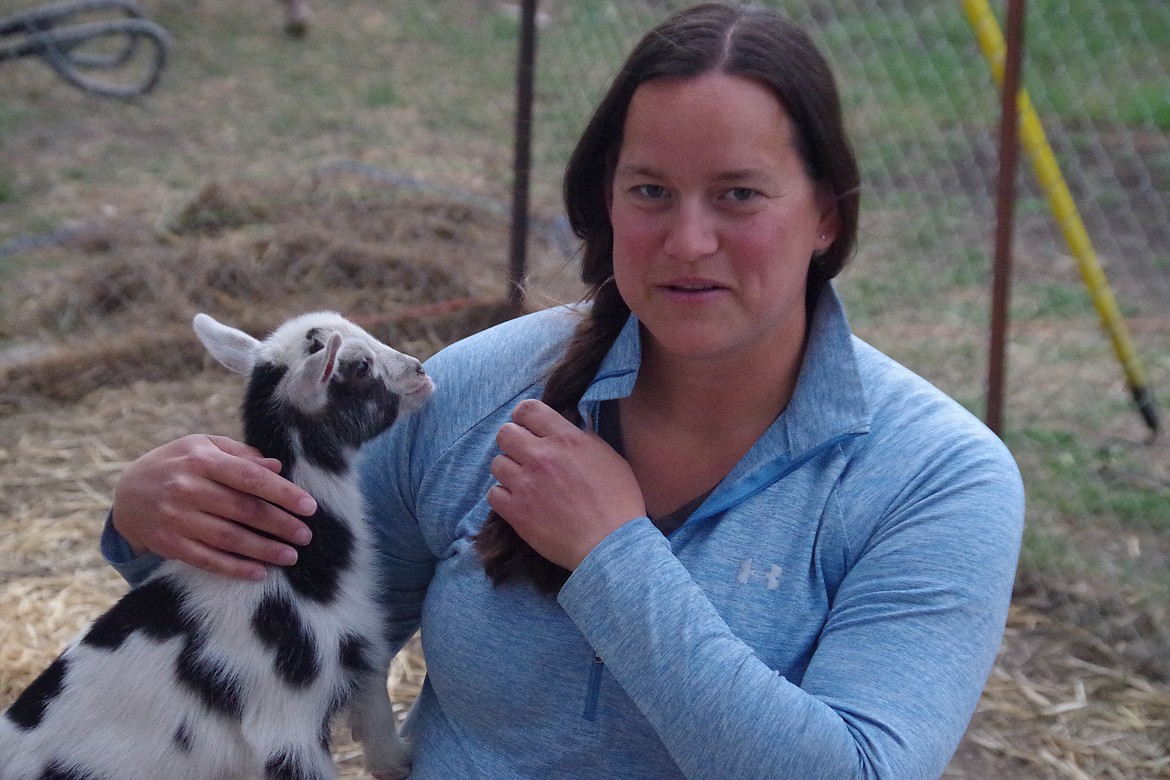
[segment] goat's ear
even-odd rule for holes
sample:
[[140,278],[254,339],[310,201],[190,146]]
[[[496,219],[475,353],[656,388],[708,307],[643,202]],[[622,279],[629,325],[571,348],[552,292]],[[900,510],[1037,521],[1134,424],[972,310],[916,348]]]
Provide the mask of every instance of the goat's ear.
[[200,341],[215,359],[231,371],[246,375],[250,374],[255,364],[261,344],[257,339],[235,328],[220,323],[207,314],[198,313],[193,320],[193,327]]

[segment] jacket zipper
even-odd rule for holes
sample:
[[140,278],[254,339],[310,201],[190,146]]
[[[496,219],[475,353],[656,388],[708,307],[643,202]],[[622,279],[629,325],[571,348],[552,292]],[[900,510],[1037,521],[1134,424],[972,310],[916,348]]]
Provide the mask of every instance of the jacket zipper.
[[593,722],[597,720],[600,691],[604,666],[604,660],[598,655],[594,655],[590,665],[583,717],[586,721]]
[[687,519],[684,525],[689,525],[693,522],[699,522],[720,513],[729,507],[740,503],[748,497],[792,473],[821,453],[861,435],[859,432],[849,432],[837,436],[776,467],[762,469],[752,477],[741,479],[731,493],[721,497],[717,503],[705,502]]

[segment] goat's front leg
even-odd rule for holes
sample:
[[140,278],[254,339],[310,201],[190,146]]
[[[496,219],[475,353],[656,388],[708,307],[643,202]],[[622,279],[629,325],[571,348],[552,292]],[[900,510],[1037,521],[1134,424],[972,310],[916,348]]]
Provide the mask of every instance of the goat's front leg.
[[365,768],[378,780],[401,780],[409,776],[411,769],[411,745],[398,731],[392,706],[387,689],[386,665],[364,676],[350,706],[350,718],[354,739],[363,745]]
[[[327,708],[295,696],[272,681],[254,693],[256,700],[244,717],[240,725],[240,735],[244,743],[248,745],[256,759],[259,776],[267,780],[337,780],[337,770],[328,744],[322,741],[323,725],[327,725]],[[257,773],[249,773],[246,777],[255,777]]]
[[320,744],[320,738],[307,735],[302,740],[290,743],[261,746],[265,757],[264,776],[265,780],[286,780],[291,777],[300,780],[336,780],[337,772],[333,762],[331,753]]

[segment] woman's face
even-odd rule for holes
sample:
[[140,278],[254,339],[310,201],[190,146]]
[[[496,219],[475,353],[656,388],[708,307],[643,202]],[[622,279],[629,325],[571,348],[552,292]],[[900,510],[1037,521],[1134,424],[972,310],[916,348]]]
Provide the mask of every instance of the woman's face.
[[761,359],[771,361],[800,350],[806,325],[805,286],[812,253],[829,247],[837,233],[837,212],[809,178],[796,147],[792,123],[774,94],[759,82],[739,76],[711,73],[687,79],[661,78],[639,85],[630,102],[612,188],[610,210],[614,239],[614,278],[622,295],[649,335],[645,347],[677,358],[707,360]]

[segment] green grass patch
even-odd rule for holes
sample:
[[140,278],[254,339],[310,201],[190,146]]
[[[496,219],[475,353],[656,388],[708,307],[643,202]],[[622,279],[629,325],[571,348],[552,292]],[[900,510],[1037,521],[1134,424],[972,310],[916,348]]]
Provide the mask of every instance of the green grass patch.
[[1014,321],[1065,319],[1072,319],[1093,316],[1093,303],[1084,285],[1040,281],[1018,285],[1013,296],[1011,316]]
[[1125,91],[1120,98],[1119,113],[1120,119],[1127,124],[1138,126],[1146,125],[1164,131],[1170,131],[1170,87],[1163,81],[1159,80],[1135,85]]
[[1080,549],[1048,530],[1037,528],[1030,524],[1024,529],[1021,545],[1019,569],[1038,580],[1059,582],[1066,581],[1075,574],[1083,576],[1086,570],[1093,568],[1091,562]]
[[1161,533],[1170,532],[1170,488],[1142,479],[1141,451],[1128,447],[1093,445],[1086,439],[1071,432],[1046,428],[1029,428],[1009,437],[1009,445],[1019,454],[1030,501],[1047,507],[1065,521],[1080,525],[1115,525]]
[[381,80],[370,83],[366,88],[364,94],[364,105],[369,108],[385,108],[403,104],[403,102],[393,82],[389,80]]

